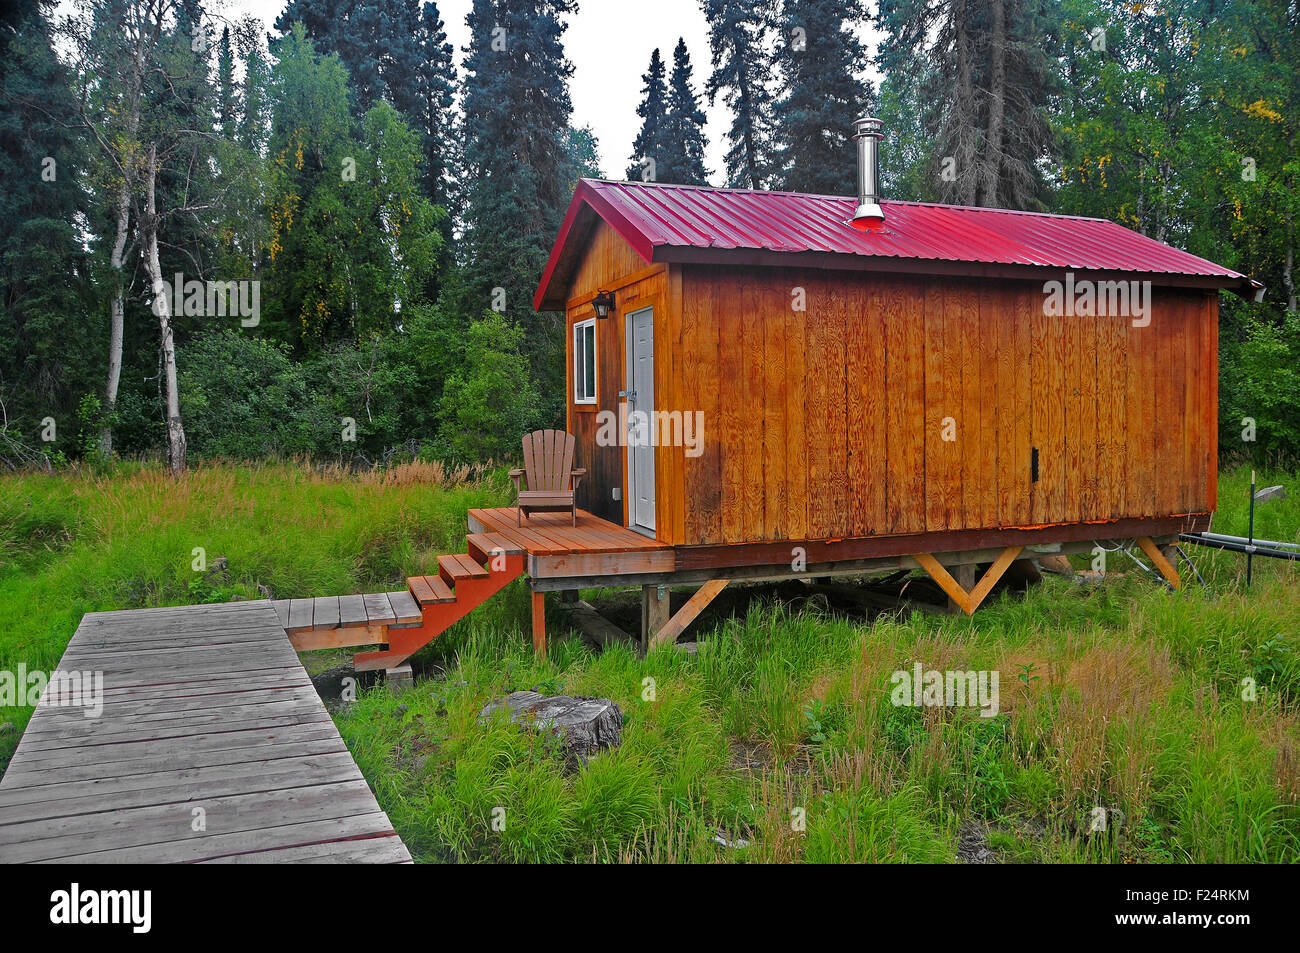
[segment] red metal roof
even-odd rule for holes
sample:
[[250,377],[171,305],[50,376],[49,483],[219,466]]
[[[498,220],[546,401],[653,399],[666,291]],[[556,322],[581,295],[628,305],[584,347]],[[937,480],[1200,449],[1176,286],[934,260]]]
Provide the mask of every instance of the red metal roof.
[[1043,270],[1133,274],[1178,283],[1234,288],[1244,293],[1258,285],[1246,276],[1144,236],[1104,219],[909,202],[882,201],[886,219],[883,233],[864,233],[847,225],[857,204],[855,198],[693,186],[580,179],[534,299],[535,308],[563,308],[568,279],[579,260],[584,240],[597,215],[610,224],[647,263],[662,261],[728,262],[793,266],[801,262],[777,256],[800,255],[807,265],[901,271],[924,274],[972,274],[1031,277]]

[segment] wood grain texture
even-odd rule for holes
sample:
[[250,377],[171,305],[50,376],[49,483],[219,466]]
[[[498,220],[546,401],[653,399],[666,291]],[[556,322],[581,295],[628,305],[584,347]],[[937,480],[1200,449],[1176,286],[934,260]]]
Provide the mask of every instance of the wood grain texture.
[[925,323],[928,290],[923,283],[911,281],[880,289],[884,298],[885,344],[888,359],[885,370],[884,399],[888,433],[886,522],[888,533],[912,533],[924,530],[926,522],[925,489],[927,476],[924,440],[926,426]]

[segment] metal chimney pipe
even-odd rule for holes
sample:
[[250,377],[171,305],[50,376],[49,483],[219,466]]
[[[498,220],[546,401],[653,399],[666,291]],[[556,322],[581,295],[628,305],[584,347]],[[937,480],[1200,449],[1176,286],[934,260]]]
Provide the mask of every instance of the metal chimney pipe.
[[872,117],[863,117],[856,120],[854,136],[857,151],[858,205],[850,225],[860,231],[878,231],[883,230],[885,216],[879,202],[878,169],[878,149],[883,127],[882,121]]

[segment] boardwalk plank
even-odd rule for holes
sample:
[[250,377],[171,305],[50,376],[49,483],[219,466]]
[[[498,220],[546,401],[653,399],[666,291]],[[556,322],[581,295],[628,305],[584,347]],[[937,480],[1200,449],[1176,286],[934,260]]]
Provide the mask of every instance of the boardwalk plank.
[[398,624],[419,623],[422,619],[422,612],[417,602],[410,592],[402,591],[386,593]]
[[320,629],[332,629],[337,627],[339,623],[339,596],[319,597],[314,599],[313,616],[313,628]]
[[346,752],[346,745],[336,736],[288,742],[271,746],[262,746],[256,753],[243,748],[230,748],[191,752],[169,757],[146,757],[110,763],[76,762],[57,767],[17,774],[11,771],[0,785],[0,795],[16,788],[32,788],[47,789],[61,784],[152,775],[161,772],[202,767],[236,766],[240,764],[269,763],[286,758],[324,755]]
[[367,625],[367,616],[363,597],[359,595],[347,595],[339,597],[340,627]]
[[283,848],[291,848],[311,845],[326,841],[337,841],[342,851],[354,850],[358,842],[352,838],[372,838],[392,833],[391,823],[382,811],[372,813],[205,837],[159,846],[153,845],[76,854],[45,862],[54,863],[101,863],[192,862],[218,859]]
[[362,597],[366,615],[366,620],[369,625],[387,625],[396,622],[396,616],[385,593],[366,594]]
[[342,843],[313,844],[225,856],[200,862],[217,864],[294,863],[410,863],[410,854],[396,836],[378,836]]
[[[0,847],[11,864],[47,860],[85,852],[91,843],[96,851],[151,846],[165,858],[175,849],[183,850],[186,840],[202,840],[214,835],[255,831],[275,826],[288,815],[302,822],[335,819],[373,812],[374,798],[363,780],[272,792],[201,799],[201,803],[173,804],[120,810],[114,812],[0,825]],[[193,830],[194,807],[202,807],[206,830]]]
[[16,789],[29,797],[23,802],[6,800],[0,791],[0,804],[5,806],[3,824],[43,819],[68,818],[145,807],[192,803],[215,797],[274,792],[295,788],[363,780],[349,754],[337,753],[329,756],[203,769],[199,771],[172,771],[120,779],[117,789],[109,789],[99,782],[85,794],[76,794],[76,790],[87,789],[87,782],[54,786],[54,790],[40,789],[46,796],[36,800],[31,789]]

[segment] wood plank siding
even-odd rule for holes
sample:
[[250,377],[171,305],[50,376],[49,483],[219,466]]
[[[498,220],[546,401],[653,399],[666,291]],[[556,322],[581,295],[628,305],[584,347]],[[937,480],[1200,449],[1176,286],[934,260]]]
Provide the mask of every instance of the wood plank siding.
[[[625,524],[625,499],[615,501],[611,489],[626,487],[624,447],[598,445],[599,410],[617,411],[620,403],[619,391],[624,389],[624,315],[645,307],[654,308],[655,364],[655,394],[668,394],[673,376],[682,375],[680,350],[659,344],[678,337],[675,314],[670,314],[668,272],[664,265],[647,266],[613,228],[601,220],[594,226],[585,255],[570,287],[565,335],[567,430],[576,436],[575,467],[588,469],[576,493],[577,506],[614,523]],[[595,316],[591,301],[598,291],[613,291],[616,297],[616,314],[598,323],[595,331],[597,404],[576,404],[574,397],[573,362],[573,325]],[[658,496],[657,520],[662,540],[671,523],[663,504],[682,499],[681,491],[672,496],[673,476],[680,478],[680,467],[675,474],[667,470],[667,455],[657,454],[655,467]]]
[[[569,292],[567,345],[569,428],[577,437],[577,465],[589,469],[577,504],[606,519],[625,523],[623,503],[612,499],[612,488],[626,488],[625,448],[596,446],[596,411],[617,411],[624,378],[623,317],[642,306],[654,305],[656,410],[703,413],[703,453],[691,457],[680,445],[656,450],[658,541],[676,545],[812,540],[1045,525],[1211,512],[1216,504],[1217,414],[1217,291],[1156,286],[1148,326],[1120,316],[1063,317],[1044,315],[1042,282],[783,268],[700,265],[647,266],[608,224],[598,221]],[[572,324],[592,315],[590,300],[597,290],[616,291],[616,316],[597,323],[599,402],[583,407],[572,402]],[[1030,478],[1036,448],[1039,480]]]

